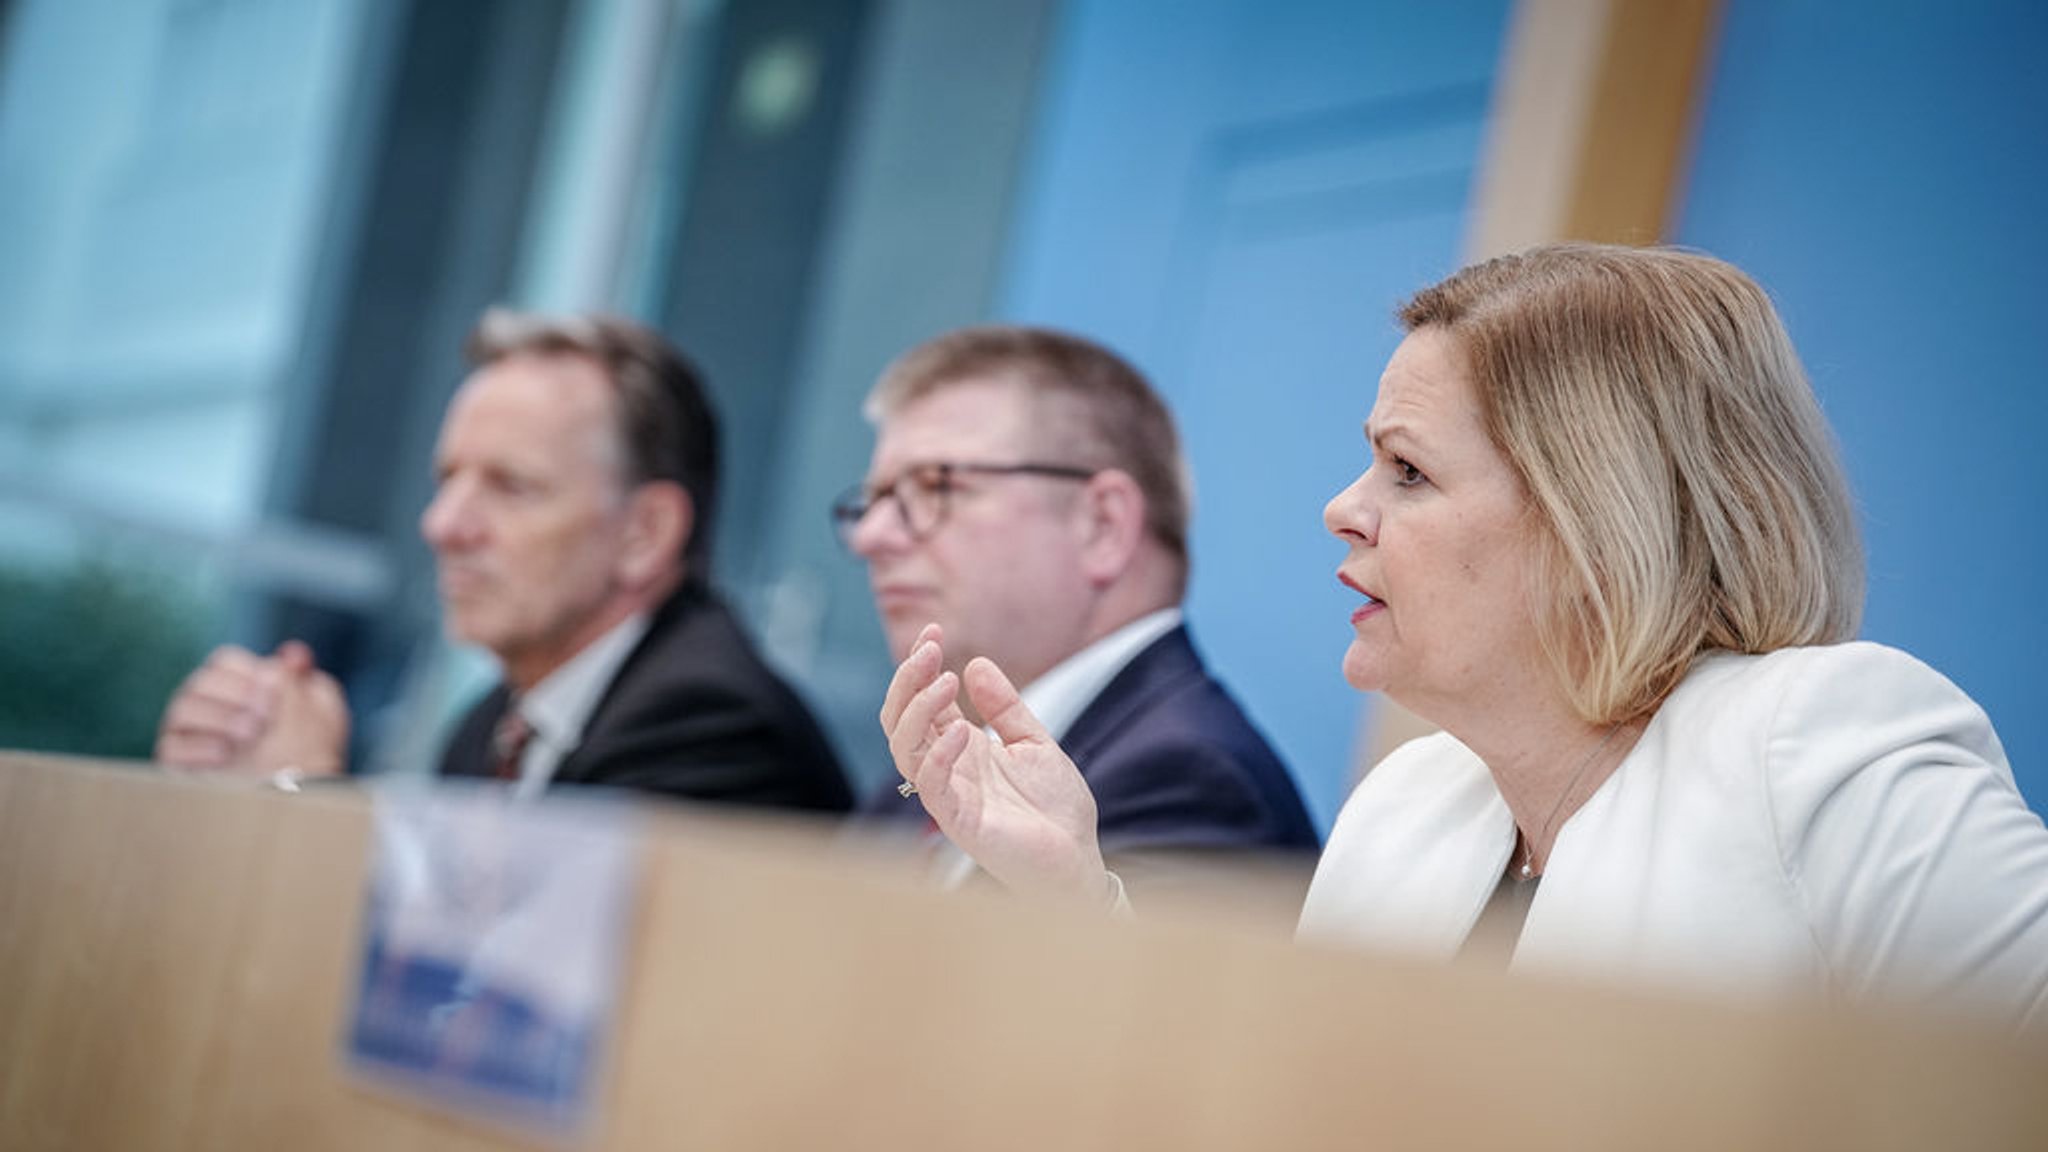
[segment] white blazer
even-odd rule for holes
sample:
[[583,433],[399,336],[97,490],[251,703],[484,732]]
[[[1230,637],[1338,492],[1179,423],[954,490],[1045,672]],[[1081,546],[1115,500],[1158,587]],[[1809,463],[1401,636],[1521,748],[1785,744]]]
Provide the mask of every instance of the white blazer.
[[[1857,998],[1880,990],[1938,997],[2048,1022],[2048,830],[2022,800],[1988,718],[1958,687],[1905,653],[1866,642],[1753,656],[1720,653],[1702,658],[1656,714],[1621,766],[1561,828],[1514,956],[1517,970],[1563,970],[1749,997],[1820,989]],[[1302,935],[1445,958],[1455,955],[1503,874],[1516,841],[1513,820],[1484,763],[1448,734],[1437,734],[1402,745],[1360,782],[1335,824],[1303,909]]]

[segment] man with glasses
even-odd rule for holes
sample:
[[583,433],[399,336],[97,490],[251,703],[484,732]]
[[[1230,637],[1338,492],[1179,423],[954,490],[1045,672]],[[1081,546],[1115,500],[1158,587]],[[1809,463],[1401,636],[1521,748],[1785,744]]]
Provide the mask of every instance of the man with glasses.
[[[1142,376],[1110,350],[1075,336],[1039,328],[988,326],[953,331],[911,350],[887,369],[867,400],[866,413],[879,432],[867,478],[832,509],[843,543],[868,564],[872,592],[892,654],[901,661],[925,624],[939,624],[955,671],[977,655],[993,660],[1020,685],[1026,702],[1078,764],[1096,799],[1104,852],[1125,857],[1229,849],[1313,849],[1318,841],[1291,778],[1275,753],[1200,660],[1182,621],[1191,486],[1169,413]],[[891,782],[862,807],[871,815],[921,825],[924,810]]]
[[[435,452],[435,494],[421,516],[420,532],[435,555],[441,604],[449,633],[495,655],[504,679],[465,716],[443,753],[441,774],[501,778],[523,796],[561,785],[598,785],[721,803],[842,811],[853,801],[827,741],[796,694],[766,666],[709,584],[718,470],[716,420],[696,371],[658,333],[612,317],[538,317],[493,309],[471,335],[469,353],[477,367],[450,402]],[[333,680],[314,667],[304,645],[288,643],[271,657],[223,647],[185,682],[165,713],[155,756],[163,763],[205,770],[335,775],[345,764],[350,717]]]

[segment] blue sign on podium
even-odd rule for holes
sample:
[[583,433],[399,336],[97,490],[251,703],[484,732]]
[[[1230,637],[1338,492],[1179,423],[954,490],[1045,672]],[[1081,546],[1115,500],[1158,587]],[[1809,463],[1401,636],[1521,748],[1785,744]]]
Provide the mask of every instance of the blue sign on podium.
[[374,841],[356,1000],[347,1024],[346,1048],[352,1064],[379,1081],[519,1127],[568,1134],[584,1128],[594,1111],[603,1056],[624,975],[626,936],[638,872],[638,837],[630,807],[601,800],[519,801],[495,786],[381,787],[374,800]]

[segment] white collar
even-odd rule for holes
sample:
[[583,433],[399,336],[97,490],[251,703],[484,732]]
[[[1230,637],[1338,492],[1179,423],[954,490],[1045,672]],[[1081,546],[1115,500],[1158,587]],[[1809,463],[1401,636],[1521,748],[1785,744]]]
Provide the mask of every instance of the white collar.
[[1063,739],[1073,724],[1104,689],[1142,651],[1182,623],[1183,611],[1177,606],[1154,611],[1128,623],[1063,660],[1020,691],[1023,701],[1056,739]]
[[529,796],[545,787],[562,759],[580,743],[584,729],[619,670],[651,625],[650,614],[642,611],[628,617],[598,637],[516,699],[519,713],[533,731],[533,739],[522,762],[518,793]]

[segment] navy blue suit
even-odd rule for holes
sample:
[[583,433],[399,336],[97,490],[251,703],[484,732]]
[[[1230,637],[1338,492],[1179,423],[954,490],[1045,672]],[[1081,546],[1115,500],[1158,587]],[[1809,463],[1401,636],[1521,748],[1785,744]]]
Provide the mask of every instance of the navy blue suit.
[[[1202,851],[1219,849],[1314,850],[1319,842],[1292,780],[1277,755],[1220,683],[1208,674],[1184,627],[1177,627],[1140,652],[1080,715],[1060,742],[1090,786],[1098,807],[1098,837],[1106,858],[1134,852]],[[924,813],[918,800],[899,797],[893,780],[864,803],[863,812],[887,820],[923,821]]]

